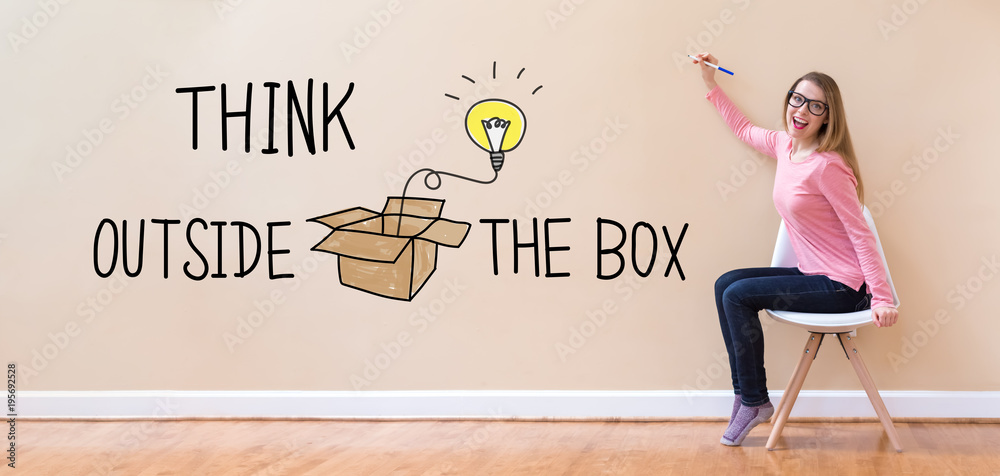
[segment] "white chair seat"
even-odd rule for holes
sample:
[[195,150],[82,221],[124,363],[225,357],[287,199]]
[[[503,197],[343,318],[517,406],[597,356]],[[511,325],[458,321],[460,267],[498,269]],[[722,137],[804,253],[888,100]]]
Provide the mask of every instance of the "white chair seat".
[[[873,323],[871,309],[849,313],[811,313],[771,310],[765,310],[768,315],[777,321],[800,327],[815,333],[830,334],[846,332],[851,332],[860,327]],[[772,258],[771,267],[798,267],[798,261],[788,235],[786,224],[782,221],[779,228],[774,251]],[[877,251],[882,258],[885,267],[886,279],[892,293],[894,305],[898,307],[900,303],[894,287],[888,267],[885,263],[884,252],[874,222],[869,209],[864,206],[863,213],[867,223],[875,238]]]
[[809,313],[774,310],[766,310],[767,315],[777,321],[803,328],[811,332],[827,334],[850,332],[860,327],[873,323],[871,310],[866,310],[848,313]]

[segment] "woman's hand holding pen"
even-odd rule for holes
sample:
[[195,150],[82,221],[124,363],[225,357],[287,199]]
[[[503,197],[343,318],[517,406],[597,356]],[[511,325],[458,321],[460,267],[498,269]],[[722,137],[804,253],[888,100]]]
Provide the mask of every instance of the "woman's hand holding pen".
[[693,63],[700,64],[701,68],[702,78],[709,90],[714,89],[717,85],[715,78],[716,69],[705,64],[706,61],[711,63],[718,64],[718,60],[708,52],[705,52],[694,55]]

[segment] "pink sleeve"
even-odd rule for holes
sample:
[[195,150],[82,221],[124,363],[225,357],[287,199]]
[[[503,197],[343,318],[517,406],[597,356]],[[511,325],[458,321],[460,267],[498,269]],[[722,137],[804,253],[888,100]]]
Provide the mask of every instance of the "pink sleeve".
[[730,128],[740,140],[750,145],[760,152],[773,158],[777,157],[775,151],[778,132],[754,126],[730,100],[720,87],[716,86],[705,97],[715,106]]
[[872,309],[882,306],[894,307],[894,303],[885,273],[884,263],[877,249],[875,238],[868,226],[858,199],[856,189],[857,180],[847,165],[838,156],[837,161],[828,163],[820,175],[819,188],[832,207],[845,228],[856,254],[869,291],[873,296],[871,305]]

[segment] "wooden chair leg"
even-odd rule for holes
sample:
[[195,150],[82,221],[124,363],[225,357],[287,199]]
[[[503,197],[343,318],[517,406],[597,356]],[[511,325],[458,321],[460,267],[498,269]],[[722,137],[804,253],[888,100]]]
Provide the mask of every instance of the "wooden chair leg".
[[772,422],[776,421],[777,418],[780,413],[783,406],[788,400],[787,396],[790,395],[790,391],[798,375],[804,359],[800,358],[795,367],[782,394],[781,398],[778,402],[774,409],[774,414],[772,418]]
[[824,334],[811,333],[807,341],[806,345],[794,372],[779,403],[780,412],[776,410],[772,431],[766,444],[767,450],[773,450],[784,426],[793,407],[798,394],[801,389],[806,376],[817,353]]
[[856,346],[849,333],[840,333],[838,336],[857,375],[868,396],[887,434],[890,441],[898,453],[903,451],[898,435],[890,416],[866,367]]

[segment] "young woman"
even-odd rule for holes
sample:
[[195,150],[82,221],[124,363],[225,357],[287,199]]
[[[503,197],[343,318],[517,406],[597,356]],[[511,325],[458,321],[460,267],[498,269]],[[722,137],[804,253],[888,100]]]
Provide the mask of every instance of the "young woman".
[[758,312],[763,309],[840,313],[872,308],[874,322],[878,327],[894,325],[898,317],[873,235],[868,227],[862,211],[863,188],[847,125],[840,91],[833,79],[823,73],[811,72],[796,80],[784,97],[783,131],[768,130],[752,125],[715,82],[715,69],[705,65],[704,61],[720,64],[710,53],[700,53],[694,63],[701,63],[702,78],[710,91],[706,97],[718,110],[734,133],[743,141],[777,161],[773,198],[776,209],[785,222],[798,262],[797,268],[754,268],[733,270],[720,277],[715,284],[716,303],[723,336],[729,357],[735,394],[732,417],[721,443],[732,446],[740,445],[750,430],[773,415],[773,407],[769,401],[763,362],[764,344]]

